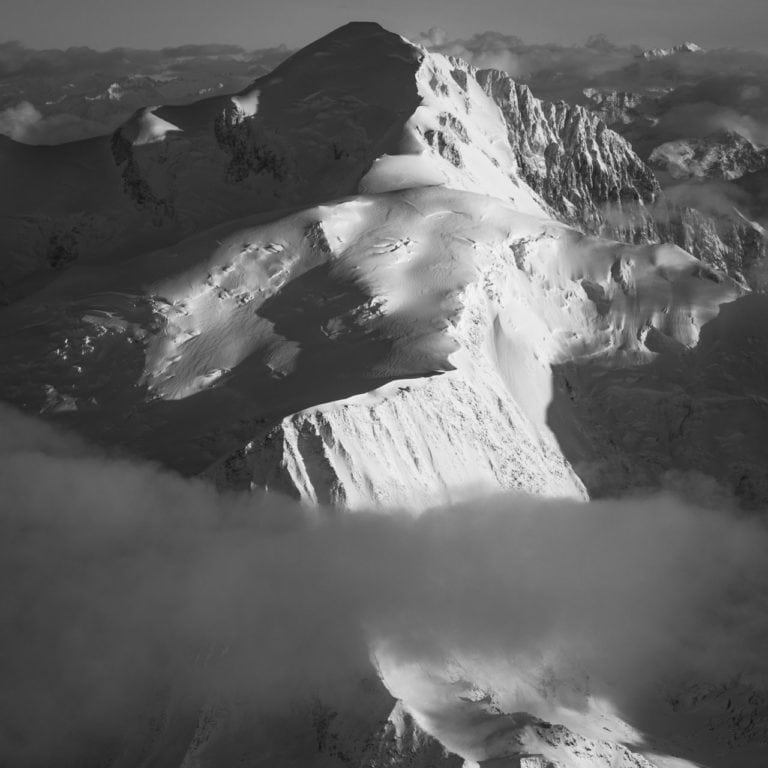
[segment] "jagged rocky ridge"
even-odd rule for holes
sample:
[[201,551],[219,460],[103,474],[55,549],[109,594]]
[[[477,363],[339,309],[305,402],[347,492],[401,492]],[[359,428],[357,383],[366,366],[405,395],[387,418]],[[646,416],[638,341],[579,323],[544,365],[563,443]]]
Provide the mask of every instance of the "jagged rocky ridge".
[[682,139],[665,143],[655,148],[649,157],[650,164],[655,168],[665,171],[674,179],[720,179],[731,180],[739,178],[747,174],[768,168],[768,150],[760,150],[751,141],[737,133],[729,131],[720,131],[698,139]]
[[[516,168],[527,183],[540,194],[561,219],[589,232],[632,243],[670,242],[679,245],[707,263],[725,271],[746,285],[763,288],[762,266],[768,245],[764,231],[739,214],[717,215],[700,211],[688,205],[673,202],[665,196],[653,172],[638,156],[627,141],[606,125],[614,110],[625,116],[625,110],[640,105],[641,95],[624,93],[596,100],[600,113],[579,105],[549,104],[534,97],[527,86],[516,82],[505,73],[495,70],[476,70],[460,60],[451,60],[452,76],[465,88],[469,77],[475,79],[500,108],[505,122]],[[742,173],[761,169],[764,158],[748,141],[738,142],[742,151],[740,157],[728,156]],[[439,148],[454,162],[460,162],[459,142],[467,140],[460,131],[451,138],[441,134],[438,138]],[[630,121],[628,117],[615,116],[618,122]]]
[[653,174],[633,151],[626,141],[581,106],[570,106],[564,103],[546,104],[535,98],[527,86],[516,83],[506,74],[496,70],[483,70],[475,73],[478,82],[500,107],[508,129],[508,136],[524,178],[567,221],[585,226],[591,231],[599,230],[605,219],[605,208],[629,203],[651,205],[657,197],[659,188]]

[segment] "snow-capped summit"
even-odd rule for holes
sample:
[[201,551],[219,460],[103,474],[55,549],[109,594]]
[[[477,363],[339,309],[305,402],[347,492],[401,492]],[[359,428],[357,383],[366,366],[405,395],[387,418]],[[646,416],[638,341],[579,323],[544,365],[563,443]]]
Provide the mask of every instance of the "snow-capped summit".
[[705,52],[703,48],[695,43],[687,41],[669,48],[655,48],[644,51],[641,55],[642,58],[649,59],[655,59],[668,57],[676,54],[699,53]]
[[731,131],[720,131],[699,139],[682,139],[665,143],[655,148],[649,158],[649,163],[654,167],[665,171],[674,179],[716,179],[735,180],[747,174],[768,168],[768,150],[759,148],[751,141],[739,133]]

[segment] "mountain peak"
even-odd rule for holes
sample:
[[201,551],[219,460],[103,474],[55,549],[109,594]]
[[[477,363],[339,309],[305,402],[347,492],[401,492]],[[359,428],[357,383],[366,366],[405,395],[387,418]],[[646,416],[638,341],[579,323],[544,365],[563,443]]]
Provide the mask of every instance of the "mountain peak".
[[407,43],[403,37],[386,29],[376,22],[354,21],[341,26],[335,29],[299,50],[286,60],[278,69],[295,59],[302,59],[308,56],[315,55],[319,52],[339,54],[341,52],[353,52],[357,55],[365,55],[366,48],[372,47],[371,53],[381,52],[387,48],[397,48],[406,47],[416,49],[413,45]]
[[705,52],[703,48],[694,42],[686,41],[680,44],[675,45],[670,48],[655,48],[644,51],[641,55],[642,58],[648,59],[665,58],[676,54],[693,53],[701,53]]

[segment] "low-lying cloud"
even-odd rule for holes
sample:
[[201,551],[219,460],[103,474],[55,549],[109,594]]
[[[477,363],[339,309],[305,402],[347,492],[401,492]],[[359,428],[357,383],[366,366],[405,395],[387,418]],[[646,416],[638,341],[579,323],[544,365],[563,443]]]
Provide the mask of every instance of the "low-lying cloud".
[[[274,494],[221,494],[202,481],[182,479],[155,466],[114,458],[6,408],[0,413],[0,637],[0,763],[13,766],[78,765],[100,745],[110,749],[170,691],[188,701],[226,700],[250,711],[277,711],[304,697],[328,694],[369,673],[372,644],[402,663],[431,663],[462,656],[527,660],[557,650],[589,672],[592,693],[608,697],[629,717],[647,704],[649,684],[667,676],[690,675],[699,680],[726,681],[738,675],[763,685],[767,674],[768,532],[758,520],[739,517],[732,509],[694,507],[670,495],[586,504],[504,495],[428,512],[417,518],[397,513],[343,514],[329,510],[310,510]],[[540,700],[521,695],[520,706],[544,717]],[[549,665],[549,674],[568,674],[571,662],[561,668]]]
[[23,101],[0,112],[0,133],[18,141],[23,141],[40,121],[42,120],[42,114],[29,102]]
[[415,41],[436,52],[459,57],[478,68],[494,68],[507,71],[511,76],[528,82],[563,74],[576,75],[585,78],[596,78],[604,73],[626,66],[636,58],[641,49],[633,46],[622,47],[614,45],[602,35],[595,35],[584,45],[567,46],[556,44],[528,44],[516,36],[496,31],[487,31],[475,34],[467,38],[449,40],[442,29],[435,27],[417,37]]
[[668,140],[680,138],[702,138],[723,131],[739,134],[758,146],[768,145],[768,122],[729,107],[725,107],[709,101],[676,104],[663,114],[656,130]]
[[78,140],[84,138],[107,133],[110,129],[107,125],[91,120],[81,118],[71,114],[61,113],[45,116],[30,102],[24,101],[0,111],[0,133],[18,141],[29,144],[53,144]]

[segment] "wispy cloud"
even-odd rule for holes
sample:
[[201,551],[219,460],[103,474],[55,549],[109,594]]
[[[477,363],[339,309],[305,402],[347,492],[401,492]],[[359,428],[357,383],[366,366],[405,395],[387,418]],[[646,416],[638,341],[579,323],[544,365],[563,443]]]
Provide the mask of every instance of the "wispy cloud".
[[61,113],[45,116],[30,102],[24,101],[0,111],[0,133],[18,141],[30,144],[53,144],[76,140],[109,132],[110,127],[106,124],[82,118],[71,114]]

